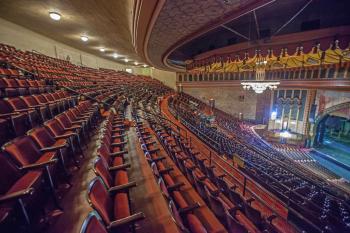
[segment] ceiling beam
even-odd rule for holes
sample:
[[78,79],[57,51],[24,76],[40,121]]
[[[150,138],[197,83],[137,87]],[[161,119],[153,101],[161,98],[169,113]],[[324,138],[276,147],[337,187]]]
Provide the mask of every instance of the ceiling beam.
[[309,0],[300,10],[299,8],[299,12],[298,10],[285,24],[283,24],[272,36],[278,35],[277,34],[290,23],[306,8],[313,0]]
[[239,36],[249,41],[251,39],[249,38],[233,29],[223,24],[219,26],[221,26],[221,27],[226,29],[226,30],[230,31]]
[[260,39],[260,30],[258,20],[256,15],[256,11],[254,9],[253,13],[255,22],[257,35],[258,39]]

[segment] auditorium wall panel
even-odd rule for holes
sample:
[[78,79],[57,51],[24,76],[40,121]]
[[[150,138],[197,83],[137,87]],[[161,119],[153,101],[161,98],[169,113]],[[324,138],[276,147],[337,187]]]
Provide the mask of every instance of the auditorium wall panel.
[[161,70],[155,68],[151,68],[151,77],[160,81],[167,86],[171,88],[176,89],[176,73],[174,72],[172,72]]
[[183,89],[185,93],[192,95],[206,103],[212,98],[215,100],[215,107],[228,113],[238,117],[240,112],[243,114],[244,119],[256,120],[256,108],[258,95],[253,92],[243,91],[241,87],[184,87]]
[[64,44],[25,28],[21,26],[5,20],[0,18],[0,43],[8,44],[14,46],[19,49],[31,51],[36,49],[36,51],[52,57],[56,57],[62,59],[69,59],[73,63],[78,65],[82,65],[95,68],[106,68],[118,70],[124,70],[127,68],[131,68],[134,74],[150,75],[150,68],[145,68],[129,66],[115,62],[87,53]]

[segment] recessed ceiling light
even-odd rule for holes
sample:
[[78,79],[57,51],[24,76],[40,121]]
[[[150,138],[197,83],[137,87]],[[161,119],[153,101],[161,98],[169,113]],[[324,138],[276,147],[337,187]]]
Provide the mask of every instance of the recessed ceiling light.
[[123,60],[126,62],[130,61],[126,58]]
[[49,14],[50,18],[56,21],[59,21],[61,19],[61,15],[59,13],[55,12],[49,12]]
[[112,56],[115,58],[118,58],[120,56],[116,53],[115,52]]
[[87,36],[83,35],[82,37],[81,35],[81,40],[85,42],[89,40],[89,38]]
[[139,63],[135,61],[134,64],[134,65],[138,65]]
[[101,52],[105,52],[105,48],[101,48],[99,49]]

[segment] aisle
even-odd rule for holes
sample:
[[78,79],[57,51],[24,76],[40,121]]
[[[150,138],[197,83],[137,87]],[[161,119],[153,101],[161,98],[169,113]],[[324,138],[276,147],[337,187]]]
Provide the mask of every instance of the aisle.
[[88,148],[84,150],[85,158],[81,159],[80,165],[80,169],[74,172],[71,181],[72,186],[69,190],[64,196],[61,202],[64,212],[57,220],[54,224],[49,227],[47,233],[75,233],[79,232],[82,224],[87,215],[92,209],[89,205],[87,201],[87,190],[89,182],[95,177],[95,175],[92,169],[93,167],[94,155],[96,148],[97,133],[94,133],[94,135],[91,139],[88,145]]

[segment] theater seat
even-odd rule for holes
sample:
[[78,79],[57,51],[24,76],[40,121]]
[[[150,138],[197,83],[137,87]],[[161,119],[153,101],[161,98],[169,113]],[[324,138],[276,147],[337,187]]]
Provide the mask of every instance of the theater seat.
[[[25,225],[29,226],[32,220],[30,214],[33,210],[33,208],[37,208],[35,200],[39,200],[38,199],[40,192],[40,188],[42,181],[42,171],[38,170],[28,171],[23,173],[4,153],[0,153],[0,228],[1,232],[8,232],[7,230],[2,228],[9,220],[8,218],[17,218],[24,219],[25,223],[16,221],[17,224]],[[22,216],[13,217],[15,208],[20,212],[21,212]]]
[[84,221],[81,228],[80,233],[108,233],[108,232],[101,218],[96,211],[91,211],[93,212],[90,212]]
[[45,171],[48,184],[51,190],[56,206],[60,208],[56,194],[54,185],[53,181],[52,168],[56,163],[57,159],[56,160],[57,154],[54,152],[45,152],[41,151],[39,147],[35,143],[29,136],[22,136],[17,138],[7,143],[3,146],[3,150],[11,156],[19,165],[21,170],[28,171]]
[[118,186],[107,189],[107,188],[100,177],[96,177],[90,182],[88,189],[88,201],[91,206],[98,212],[107,228],[115,232],[119,228],[124,230],[130,227],[133,227],[134,223],[144,218],[145,217],[143,213],[139,212],[135,214],[131,214],[131,210],[129,205],[128,190],[136,184]]

